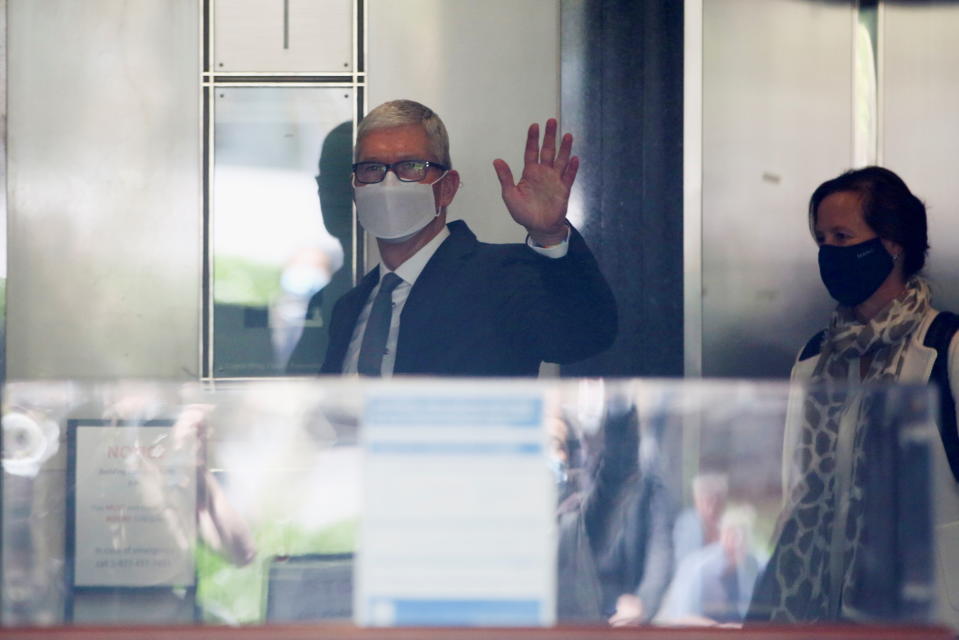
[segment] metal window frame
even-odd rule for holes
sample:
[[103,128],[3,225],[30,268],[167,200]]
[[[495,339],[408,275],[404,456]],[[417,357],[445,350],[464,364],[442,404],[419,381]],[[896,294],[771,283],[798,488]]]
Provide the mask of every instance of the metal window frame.
[[[214,208],[211,177],[215,160],[214,134],[215,112],[213,94],[218,87],[288,87],[311,88],[352,88],[354,98],[352,118],[355,132],[357,123],[366,111],[367,79],[366,69],[367,51],[367,0],[352,0],[352,70],[347,72],[217,72],[212,70],[215,47],[213,26],[215,15],[213,0],[203,0],[200,19],[203,53],[200,74],[201,89],[202,145],[202,233],[203,240],[202,281],[200,305],[201,317],[200,341],[198,347],[198,366],[201,381],[233,380],[257,380],[261,377],[218,377],[214,375],[214,346],[215,340],[213,314],[213,256],[212,245]],[[353,216],[353,239],[351,271],[354,285],[360,279],[365,259],[365,239],[354,209]]]
[[703,106],[703,0],[685,0],[684,13],[683,182],[683,270],[684,322],[684,376],[688,378],[701,378],[703,367],[703,347],[702,258],[703,240],[702,236]]

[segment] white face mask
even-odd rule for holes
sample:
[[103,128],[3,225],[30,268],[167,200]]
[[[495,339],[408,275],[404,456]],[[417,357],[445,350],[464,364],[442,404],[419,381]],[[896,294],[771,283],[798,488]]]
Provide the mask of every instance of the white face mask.
[[432,185],[445,177],[446,173],[433,183],[405,182],[399,180],[390,170],[382,182],[358,187],[354,180],[354,198],[359,222],[367,232],[382,240],[393,242],[401,242],[410,238],[430,223],[440,213],[435,201]]

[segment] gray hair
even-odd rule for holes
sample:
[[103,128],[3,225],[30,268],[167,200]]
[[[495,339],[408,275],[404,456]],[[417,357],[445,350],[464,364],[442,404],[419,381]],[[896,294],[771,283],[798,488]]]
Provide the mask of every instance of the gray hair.
[[402,99],[385,102],[371,110],[360,122],[357,128],[356,143],[354,150],[354,156],[358,151],[362,141],[371,131],[410,125],[421,125],[427,134],[429,150],[438,161],[451,168],[448,133],[440,117],[428,107],[412,100]]
[[695,476],[692,481],[692,488],[694,495],[700,495],[704,497],[713,497],[724,500],[728,497],[728,482],[726,474],[716,473],[703,473]]

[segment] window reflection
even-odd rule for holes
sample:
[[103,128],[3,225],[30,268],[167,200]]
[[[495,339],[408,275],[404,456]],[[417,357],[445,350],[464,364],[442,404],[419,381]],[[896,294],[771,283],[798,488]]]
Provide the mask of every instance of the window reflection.
[[[383,592],[426,583],[417,579],[443,557],[465,566],[443,589],[471,589],[493,574],[496,584],[511,585],[538,572],[556,586],[555,615],[560,624],[663,625],[724,625],[850,621],[857,610],[869,622],[928,622],[934,595],[932,508],[939,496],[930,483],[931,452],[942,444],[931,418],[933,397],[925,387],[851,388],[873,411],[866,458],[883,462],[863,469],[860,517],[868,534],[855,542],[859,557],[847,557],[844,545],[820,547],[851,581],[839,593],[845,608],[827,616],[786,618],[769,615],[796,580],[781,581],[805,559],[793,553],[789,530],[809,516],[799,502],[810,482],[780,483],[786,407],[822,391],[776,384],[633,380],[538,382],[534,388],[546,399],[533,422],[543,443],[514,477],[495,448],[489,459],[469,459],[461,449],[429,449],[430,465],[388,460],[379,490],[370,475],[371,398],[383,390],[355,379],[306,379],[238,382],[213,386],[125,382],[109,384],[26,382],[3,387],[2,550],[0,612],[6,625],[78,623],[251,623],[350,619],[354,586],[368,599],[377,580]],[[418,535],[451,536],[449,546],[406,560],[394,578],[353,581],[354,557],[371,559],[370,525],[390,530],[398,520]],[[489,398],[502,393],[502,381],[450,381],[422,380],[397,395],[417,410],[404,432],[425,420],[454,415],[448,397],[482,416]],[[468,438],[495,443],[509,427],[467,423]],[[847,532],[845,516],[832,508],[810,535]],[[97,565],[119,554],[161,557],[180,563]],[[464,520],[491,544],[456,546]],[[384,519],[376,506],[398,504],[396,486],[416,500]],[[195,565],[195,578],[171,580],[170,567]],[[519,517],[507,527],[496,516],[505,500]],[[817,594],[829,594],[831,579],[816,576]],[[437,468],[451,478],[441,489],[431,478]],[[402,444],[391,427],[379,433]]]
[[[327,321],[331,303],[351,285],[350,269],[343,266],[352,264],[352,216],[349,181],[352,133],[352,90],[340,88],[255,88],[217,89],[215,105],[215,145],[212,206],[213,252],[214,375],[229,377],[275,375],[290,370],[297,373],[316,373],[325,350]],[[294,358],[296,344],[302,343]]]
[[762,387],[738,390],[710,385],[677,387],[651,382],[616,384],[599,380],[582,380],[575,393],[566,392],[560,413],[547,422],[559,491],[558,618],[562,621],[606,622],[614,626],[743,624],[756,584],[769,556],[768,541],[782,503],[779,468],[785,401],[782,388]]

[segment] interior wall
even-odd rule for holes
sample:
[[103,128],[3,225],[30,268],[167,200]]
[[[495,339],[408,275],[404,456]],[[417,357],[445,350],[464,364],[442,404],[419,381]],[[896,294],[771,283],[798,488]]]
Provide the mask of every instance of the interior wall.
[[910,188],[927,205],[928,227],[930,249],[926,272],[932,284],[934,306],[959,312],[959,183],[955,176],[956,155],[959,150],[959,84],[956,80],[959,67],[959,47],[956,43],[956,35],[959,31],[959,2],[940,1],[885,2],[882,20],[882,52],[883,80],[880,85],[881,97],[883,163],[901,176]]
[[[528,124],[559,116],[559,0],[520,2],[513,0],[406,0],[368,0],[368,108],[392,99],[407,98],[425,103],[441,116],[449,132],[452,162],[462,177],[462,186],[448,212],[449,219],[464,219],[482,241],[494,242],[519,242],[525,238],[525,231],[511,219],[502,201],[492,161],[498,157],[508,161],[517,181],[522,171],[522,156]],[[374,246],[370,247],[368,267],[379,261]]]
[[816,246],[810,234],[807,219],[807,200],[817,185],[849,168],[853,162],[853,3],[800,0],[708,0],[702,2],[702,368],[703,376],[787,377],[796,354],[807,339],[826,325],[833,304],[819,279]]
[[619,309],[619,333],[612,348],[590,360],[562,368],[565,376],[681,376],[683,372],[683,52],[684,7],[682,2],[635,2],[631,0],[599,0],[592,2],[567,1],[563,5],[563,114],[580,134],[579,151],[583,161],[573,195],[572,209],[615,294]]
[[808,231],[807,202],[816,185],[850,168],[876,162],[896,171],[928,206],[931,252],[926,272],[932,282],[936,307],[959,309],[959,246],[951,240],[959,235],[959,219],[954,215],[959,189],[950,169],[959,141],[959,85],[954,81],[959,54],[953,38],[959,26],[959,3],[936,0],[880,2],[876,48],[878,64],[877,122],[878,158],[871,150],[874,142],[859,135],[875,121],[862,110],[874,96],[859,91],[873,91],[863,59],[864,29],[856,17],[857,3],[798,0],[711,0],[701,3],[703,14],[702,89],[702,369],[704,376],[785,377],[800,346],[826,324],[834,304],[819,280],[816,248]]
[[191,378],[198,375],[201,244],[199,61],[199,12],[196,0],[132,2],[121,0],[11,0],[7,3],[8,91],[7,175],[9,254],[7,373],[9,378],[82,378],[124,376]]

